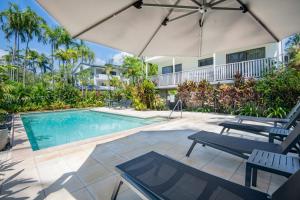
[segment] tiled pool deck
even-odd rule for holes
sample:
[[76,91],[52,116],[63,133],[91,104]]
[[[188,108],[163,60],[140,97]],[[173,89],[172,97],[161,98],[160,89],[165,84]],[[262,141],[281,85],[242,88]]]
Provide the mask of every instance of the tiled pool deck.
[[[184,156],[192,142],[186,138],[191,134],[199,130],[204,130],[220,132],[221,128],[216,124],[234,117],[223,115],[185,112],[182,119],[178,118],[173,120],[128,131],[125,131],[112,137],[89,139],[82,142],[78,142],[38,151],[32,151],[22,124],[20,118],[16,118],[15,125],[15,147],[10,151],[0,153],[0,172],[1,190],[0,199],[61,199],[65,200],[72,199],[93,199],[104,200],[109,199],[118,175],[114,170],[114,166],[125,161],[147,152],[154,151],[167,155],[196,168],[201,170],[243,185],[244,184],[245,164],[245,160],[217,150],[199,145],[196,147],[189,158]],[[279,187],[286,178],[272,174],[259,172],[257,189],[266,192],[271,193]],[[100,108],[101,111],[144,117],[162,116],[165,117],[170,113],[166,111],[150,111],[140,112],[129,110],[116,110],[105,108]],[[118,199],[131,200],[140,199],[129,189],[123,186]],[[230,134],[239,137],[249,138],[259,140],[267,140],[267,138],[261,137],[252,137],[255,135],[238,132],[231,132]],[[179,112],[174,115],[179,117]]]

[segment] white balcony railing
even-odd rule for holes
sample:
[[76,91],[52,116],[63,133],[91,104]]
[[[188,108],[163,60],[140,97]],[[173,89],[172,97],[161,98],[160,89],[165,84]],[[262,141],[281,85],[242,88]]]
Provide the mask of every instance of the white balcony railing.
[[[95,77],[96,79],[101,80],[108,80],[108,75],[106,74],[97,74]],[[116,77],[120,79],[120,76],[116,75],[111,75],[111,77]]]
[[178,72],[149,77],[155,82],[156,82],[158,87],[175,87],[179,84],[181,84],[187,80],[192,81],[199,82],[202,80],[206,80],[212,83],[224,82],[228,81],[232,81],[237,73],[241,74],[244,78],[258,78],[262,77],[265,73],[269,72],[273,67],[279,66],[282,62],[278,61],[278,58],[266,58],[262,59],[252,60],[246,61],[213,66],[208,66],[202,67],[196,70]]

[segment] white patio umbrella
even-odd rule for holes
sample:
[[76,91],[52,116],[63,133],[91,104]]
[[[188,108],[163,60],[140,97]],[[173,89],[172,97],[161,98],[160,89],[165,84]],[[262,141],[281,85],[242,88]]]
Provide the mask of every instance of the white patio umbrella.
[[300,0],[37,0],[41,6],[47,10],[62,26],[66,28],[74,38],[78,38],[101,44],[137,55],[154,56],[158,55],[165,56],[199,56],[227,50],[241,48],[273,42],[277,42],[284,38],[300,31]]

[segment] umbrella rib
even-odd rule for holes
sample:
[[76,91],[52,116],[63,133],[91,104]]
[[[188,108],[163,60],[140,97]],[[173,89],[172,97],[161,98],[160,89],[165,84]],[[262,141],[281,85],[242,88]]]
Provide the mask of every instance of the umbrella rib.
[[211,7],[226,1],[228,0],[220,0],[213,3],[210,3],[209,6]]
[[243,8],[244,12],[248,12],[250,15],[251,16],[255,19],[254,20],[260,24],[272,37],[276,42],[279,42],[280,41],[278,37],[262,22],[252,11],[248,9],[244,3],[240,0],[236,0]]
[[191,1],[197,5],[201,7],[202,7],[202,4],[199,2],[195,0],[189,0]]
[[155,7],[166,8],[179,9],[194,10],[199,10],[199,7],[193,6],[188,6],[180,5],[176,6],[178,5],[161,4],[154,4],[144,3],[143,5],[142,3],[143,7]]
[[[160,24],[150,38],[144,47],[138,55],[139,58],[143,53],[145,50],[149,45],[153,39],[157,34],[161,28],[166,22],[167,20],[168,22],[168,17],[172,14],[173,10],[172,8],[164,19],[162,23],[160,23]],[[174,5],[176,6],[181,0],[177,0]]]
[[171,22],[182,18],[187,16],[200,12],[198,11],[194,11],[187,13],[174,18],[168,20],[168,22]]
[[237,8],[223,7],[211,7],[212,10],[235,10],[239,11],[243,10],[242,6],[241,8]]
[[125,11],[136,4],[137,3],[140,1],[138,0],[122,8],[114,13],[99,21],[90,26],[83,30],[73,36],[72,37],[72,38],[76,38],[87,32],[96,27],[112,18]]

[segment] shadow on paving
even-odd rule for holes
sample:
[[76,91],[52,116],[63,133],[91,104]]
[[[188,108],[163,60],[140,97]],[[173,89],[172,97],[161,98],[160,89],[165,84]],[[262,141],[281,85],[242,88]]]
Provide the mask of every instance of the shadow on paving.
[[[103,145],[107,146],[111,145],[114,146],[119,142],[123,140],[129,140],[132,138],[139,137],[139,135],[145,135],[151,140],[156,140],[160,142],[166,140],[165,136],[170,137],[174,142],[174,138],[178,140],[185,140],[187,136],[195,132],[197,130],[186,129],[184,130],[177,130],[155,131],[142,131],[130,136],[109,142],[108,143],[98,144],[89,155],[77,171],[66,173],[59,177],[56,181],[51,183],[48,187],[39,192],[38,196],[34,199],[42,199],[43,197],[47,198],[51,196],[50,199],[54,199],[61,198],[61,195],[56,196],[56,192],[61,191],[65,191],[61,194],[67,199],[79,199],[83,198],[85,199],[89,199],[87,196],[83,197],[82,194],[77,195],[73,195],[75,191],[71,188],[77,180],[78,174],[81,170],[87,170],[89,165],[90,159],[94,160],[98,158],[94,157],[98,154],[101,158],[101,153],[99,154],[99,148],[103,149]],[[110,199],[113,189],[115,183],[116,183],[117,179],[116,173],[112,173],[109,177],[114,176],[116,176],[116,181],[113,181],[113,184],[109,183],[109,184],[106,183],[102,186],[107,190],[105,195],[101,196],[102,197],[97,199]],[[131,200],[140,199],[136,196],[132,197],[133,196],[124,196],[120,195],[118,199],[123,200],[121,199]],[[142,155],[144,151],[150,152],[148,151],[155,150],[157,149],[151,149],[151,145],[149,143],[147,150],[142,151]],[[98,180],[92,183],[93,184],[108,178],[108,177],[98,179]],[[135,155],[123,161],[123,162],[127,160],[139,156]],[[81,192],[84,187],[85,189],[89,186],[85,186],[82,188],[77,189]],[[89,195],[91,195],[91,199],[95,199],[95,197],[89,192]],[[99,165],[104,163],[98,162]],[[150,141],[142,141],[146,143]],[[101,186],[97,189],[101,190]]]
[[[0,198],[3,199],[8,200],[12,199],[17,200],[24,200],[29,198],[28,196],[24,196],[23,197],[22,192],[29,188],[32,183],[36,182],[38,181],[31,178],[20,178],[21,174],[24,172],[24,168],[6,178],[5,180],[0,180],[4,182],[2,182],[0,188]],[[1,172],[0,176],[3,176],[5,172],[12,171],[14,170],[14,166],[21,163],[23,161],[15,162],[9,162],[12,160],[8,160],[0,163],[0,172]],[[19,188],[17,190],[13,189],[11,189],[15,187]],[[19,196],[20,197],[15,197],[15,195]]]

